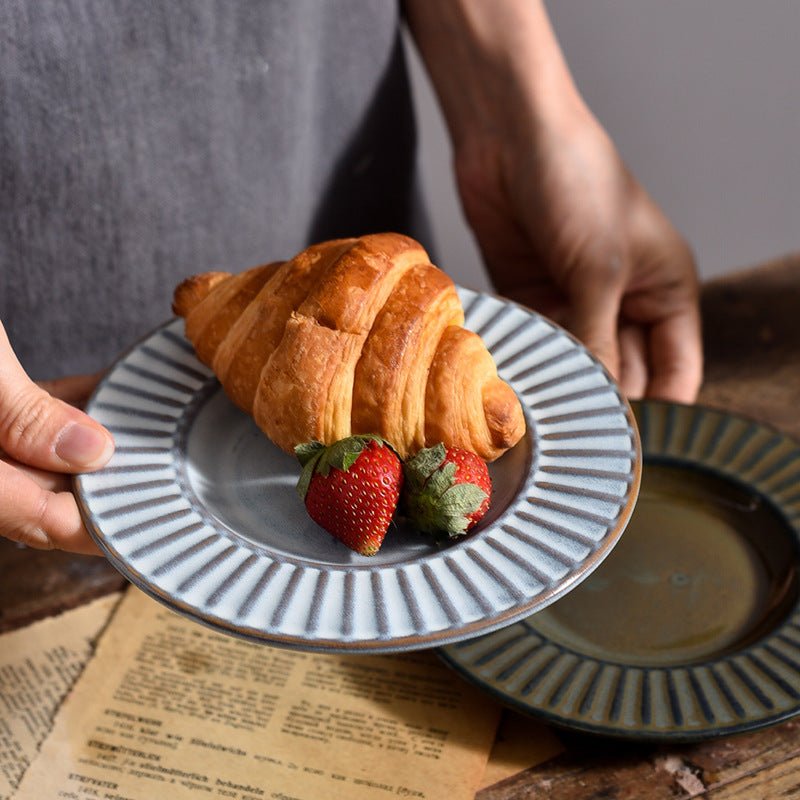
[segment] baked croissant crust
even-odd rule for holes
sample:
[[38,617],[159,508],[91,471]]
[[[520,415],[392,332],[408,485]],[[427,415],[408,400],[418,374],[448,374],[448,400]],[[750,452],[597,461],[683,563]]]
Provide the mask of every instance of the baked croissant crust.
[[186,333],[200,361],[211,367],[231,400],[252,417],[274,443],[291,454],[297,444],[314,440],[329,444],[357,432],[382,435],[404,458],[438,442],[467,449],[492,462],[523,436],[526,424],[519,400],[509,385],[498,377],[493,358],[478,335],[463,327],[464,313],[453,281],[433,264],[420,244],[401,234],[384,233],[324,242],[307,248],[290,260],[260,266],[237,275],[217,271],[188,278],[174,290],[173,312],[185,318]]

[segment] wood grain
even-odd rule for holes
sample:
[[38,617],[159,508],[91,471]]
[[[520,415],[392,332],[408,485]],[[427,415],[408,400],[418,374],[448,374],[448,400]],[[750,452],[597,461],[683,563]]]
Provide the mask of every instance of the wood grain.
[[0,538],[0,632],[4,632],[88,602],[93,599],[119,590],[127,584],[125,580],[103,557],[75,555],[58,551],[35,550]]

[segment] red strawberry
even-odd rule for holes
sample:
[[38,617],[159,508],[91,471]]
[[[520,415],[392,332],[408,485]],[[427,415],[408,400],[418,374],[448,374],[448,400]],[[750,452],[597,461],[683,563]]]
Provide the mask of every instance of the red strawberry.
[[485,514],[489,507],[491,496],[491,481],[486,463],[478,456],[466,450],[440,444],[420,451],[404,465],[405,485],[403,496],[403,510],[412,525],[420,531],[451,537],[462,535],[472,528]]
[[359,435],[346,438],[328,447],[316,442],[297,446],[295,453],[304,467],[297,488],[309,514],[314,521],[350,548],[363,555],[374,555],[380,548],[397,506],[403,482],[402,464],[394,450],[380,437],[369,435]]

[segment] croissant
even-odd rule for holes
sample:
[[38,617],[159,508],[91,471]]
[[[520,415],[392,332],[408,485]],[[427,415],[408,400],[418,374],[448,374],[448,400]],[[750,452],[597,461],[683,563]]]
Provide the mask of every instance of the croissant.
[[172,311],[185,318],[186,334],[200,361],[211,367],[231,400],[250,415],[275,444],[290,453],[298,443],[316,440],[328,444],[355,433],[376,433],[386,438],[403,458],[438,442],[467,449],[492,462],[521,438],[526,428],[521,404],[510,386],[498,377],[495,363],[480,337],[463,327],[464,313],[453,281],[432,264],[422,245],[401,234],[385,233],[324,242],[307,248],[288,261],[270,263],[239,274],[212,272],[190,277],[175,288]]

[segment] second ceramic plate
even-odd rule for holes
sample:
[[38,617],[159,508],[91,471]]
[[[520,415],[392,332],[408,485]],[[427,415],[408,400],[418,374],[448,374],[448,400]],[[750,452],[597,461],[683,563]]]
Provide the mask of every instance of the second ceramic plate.
[[86,410],[113,432],[118,448],[106,469],[77,478],[77,491],[87,525],[111,562],[136,585],[174,609],[218,629],[257,641],[314,650],[391,651],[451,643],[499,628],[544,607],[588,575],[612,549],[629,519],[638,490],[641,464],[638,437],[630,409],[603,368],[571,336],[536,314],[492,296],[461,288],[467,326],[481,334],[504,377],[522,401],[528,429],[523,441],[492,465],[493,500],[489,515],[471,534],[441,549],[411,530],[392,528],[378,554],[366,559],[349,550],[311,522],[294,490],[300,468],[295,460],[272,445],[249,418],[229,403],[212,374],[196,360],[179,319],[167,324],[127,353],[104,378]]
[[444,649],[445,659],[458,671],[511,706],[567,728],[630,739],[689,741],[739,733],[776,723],[800,712],[800,444],[764,425],[708,409],[660,403],[635,404],[644,457],[641,493],[629,526],[613,553],[583,584],[548,608],[491,634]]

